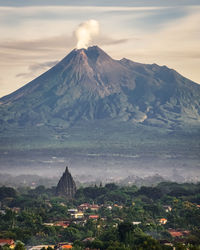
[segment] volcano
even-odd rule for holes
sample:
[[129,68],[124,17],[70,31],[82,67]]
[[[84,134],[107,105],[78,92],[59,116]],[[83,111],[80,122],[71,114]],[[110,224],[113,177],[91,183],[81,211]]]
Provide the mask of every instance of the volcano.
[[114,60],[102,50],[99,47],[95,46],[87,49],[74,50],[55,66],[45,73],[15,92],[0,99],[0,117],[2,126],[10,127],[15,126],[23,127],[30,126],[53,126],[70,127],[79,121],[87,121],[105,119],[111,119],[151,126],[164,127],[171,129],[189,124],[198,126],[200,121],[200,85],[197,84],[183,77],[174,70],[163,66],[136,63],[126,59],[118,60]]
[[[181,147],[187,147],[188,143],[183,142],[182,138],[191,138],[190,146],[199,135],[200,115],[200,86],[182,76],[173,69],[155,64],[145,64],[137,63],[127,59],[115,60],[98,47],[94,46],[87,49],[73,50],[55,66],[20,89],[0,99],[0,146],[1,150],[20,148],[27,149],[38,148],[59,148],[78,149],[87,152],[91,149],[107,151],[119,146],[117,152],[124,152],[138,145],[144,145],[147,139],[157,143],[162,139],[164,145],[169,142],[170,134],[174,138],[181,133]],[[172,143],[178,145],[180,140]]]

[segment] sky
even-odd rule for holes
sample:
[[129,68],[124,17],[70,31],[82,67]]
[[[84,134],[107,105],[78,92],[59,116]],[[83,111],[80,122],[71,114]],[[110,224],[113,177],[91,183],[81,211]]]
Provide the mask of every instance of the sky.
[[75,35],[75,31],[80,24],[88,20],[92,19],[96,20],[99,24],[100,33],[90,43],[90,45],[97,45],[100,47],[114,59],[128,58],[136,62],[164,65],[174,69],[184,76],[200,84],[200,0],[194,0],[103,0],[8,0],[0,0],[0,97],[8,94],[16,90],[46,71],[54,65],[76,47],[77,42]]

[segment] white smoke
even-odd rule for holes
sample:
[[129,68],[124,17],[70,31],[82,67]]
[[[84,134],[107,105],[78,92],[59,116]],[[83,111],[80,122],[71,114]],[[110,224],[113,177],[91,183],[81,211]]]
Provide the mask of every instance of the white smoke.
[[88,46],[92,38],[93,37],[98,35],[99,33],[99,25],[98,21],[94,20],[89,20],[80,24],[76,30],[75,33],[77,40],[77,49],[79,49],[83,48],[87,49]]

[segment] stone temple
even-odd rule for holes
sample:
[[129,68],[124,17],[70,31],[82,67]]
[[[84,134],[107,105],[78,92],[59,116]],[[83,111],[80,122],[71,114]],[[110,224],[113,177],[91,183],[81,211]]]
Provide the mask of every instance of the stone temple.
[[68,169],[68,167],[66,167],[66,169],[59,181],[56,188],[56,195],[64,197],[68,199],[73,199],[76,192],[76,185]]

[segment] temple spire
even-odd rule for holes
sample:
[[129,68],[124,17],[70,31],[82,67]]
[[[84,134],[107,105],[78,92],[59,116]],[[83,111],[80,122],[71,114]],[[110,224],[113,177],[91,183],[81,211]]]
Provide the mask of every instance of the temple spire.
[[76,185],[68,169],[68,166],[66,166],[65,172],[64,172],[57,185],[56,190],[56,194],[60,196],[62,196],[68,199],[72,199],[74,196],[76,192]]

